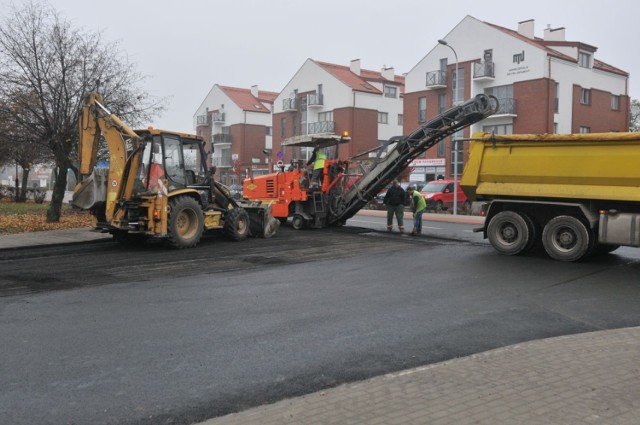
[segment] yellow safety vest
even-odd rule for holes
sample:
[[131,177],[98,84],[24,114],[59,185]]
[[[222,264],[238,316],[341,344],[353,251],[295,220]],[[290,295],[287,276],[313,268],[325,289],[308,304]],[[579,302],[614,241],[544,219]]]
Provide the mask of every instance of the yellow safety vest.
[[316,154],[316,158],[314,162],[314,166],[313,169],[315,170],[324,168],[324,163],[326,158],[325,154],[321,152],[317,152]]

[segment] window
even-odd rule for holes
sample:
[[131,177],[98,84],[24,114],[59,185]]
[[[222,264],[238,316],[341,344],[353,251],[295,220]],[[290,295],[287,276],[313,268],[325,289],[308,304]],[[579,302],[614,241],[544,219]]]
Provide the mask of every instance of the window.
[[556,82],[555,85],[555,89],[554,108],[554,113],[558,113],[559,111],[559,83]]
[[456,70],[454,70],[454,75],[452,87],[452,92],[454,101],[456,104],[464,102],[465,96],[464,88],[465,76],[465,72],[464,68],[459,68]]
[[286,133],[286,118],[281,118],[281,137],[285,137]]
[[438,142],[437,147],[437,157],[440,158],[444,158],[446,154],[446,141],[444,140],[442,140]]
[[591,90],[582,88],[581,91],[580,103],[586,105],[590,105],[591,97]]
[[580,67],[589,68],[591,67],[591,56],[589,53],[583,52],[579,52],[578,55],[578,64]]
[[266,128],[266,136],[271,136],[272,134],[272,127],[268,126],[264,127]]
[[319,112],[318,115],[318,121],[320,122],[324,122],[333,121],[333,111],[330,111],[326,112]]
[[497,114],[506,114],[515,113],[515,107],[513,91],[513,85],[505,85],[503,86],[490,87],[485,89],[485,94],[495,96],[498,100],[499,108]]
[[500,135],[505,134],[512,134],[513,132],[513,125],[511,124],[504,124],[502,125],[491,125],[483,126],[483,132],[492,133]]
[[393,86],[385,85],[384,88],[384,96],[387,97],[393,98],[397,98],[397,87]]
[[164,137],[164,146],[165,150],[164,153],[165,169],[169,179],[177,184],[181,185],[185,184],[184,162],[181,156],[181,144],[179,139],[174,136],[167,136]]
[[620,96],[614,95],[612,95],[611,98],[611,109],[616,111],[620,110]]
[[582,126],[581,126],[579,130],[579,133],[583,134],[590,133],[591,131],[590,127]]
[[446,94],[439,94],[438,103],[438,109],[439,113],[443,113],[446,109]]
[[441,58],[440,61],[440,71],[446,72],[448,64],[448,58]]
[[403,114],[398,114],[397,119],[398,117],[398,125],[403,125]]
[[553,129],[554,133],[554,134],[558,134],[558,123],[554,122],[553,126],[554,130]]
[[385,124],[389,123],[388,122],[388,113],[384,112],[378,112],[378,123]]
[[422,122],[426,121],[426,110],[427,106],[426,97],[419,97],[418,102],[418,110],[419,116],[417,121]]

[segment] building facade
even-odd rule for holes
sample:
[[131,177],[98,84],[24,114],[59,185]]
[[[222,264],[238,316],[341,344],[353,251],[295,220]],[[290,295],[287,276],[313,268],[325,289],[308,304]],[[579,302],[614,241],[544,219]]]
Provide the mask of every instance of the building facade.
[[269,154],[272,142],[272,119],[273,103],[278,93],[258,90],[258,86],[253,86],[249,89],[230,87],[215,84],[197,110],[193,117],[196,133],[204,138],[206,151],[211,153],[207,165],[216,166],[216,179],[226,185],[242,184],[244,178],[250,174],[257,175],[269,172]]
[[628,91],[628,74],[595,58],[596,47],[580,42],[566,41],[564,28],[545,28],[543,38],[534,36],[535,22],[531,20],[520,22],[517,30],[508,29],[467,16],[455,27],[406,75],[404,110],[404,134],[409,133],[422,123],[455,104],[460,103],[482,93],[495,96],[499,102],[499,110],[495,115],[453,136],[427,152],[424,159],[414,163],[412,178],[422,180],[421,175],[430,180],[442,175],[450,177],[454,174],[453,164],[457,162],[457,172],[461,175],[467,155],[466,143],[454,140],[469,137],[473,132],[486,131],[498,134],[527,133],[564,133],[628,131],[630,106]]
[[381,142],[402,134],[404,77],[396,75],[393,68],[383,68],[380,72],[362,69],[359,60],[352,60],[349,66],[339,65],[308,59],[289,81],[275,101],[273,117],[273,160],[287,163],[293,160],[307,160],[311,152],[311,148],[292,147],[282,147],[282,142],[297,136],[325,133],[339,135],[347,131],[351,137],[351,142],[340,148],[339,156],[344,159],[377,147]]

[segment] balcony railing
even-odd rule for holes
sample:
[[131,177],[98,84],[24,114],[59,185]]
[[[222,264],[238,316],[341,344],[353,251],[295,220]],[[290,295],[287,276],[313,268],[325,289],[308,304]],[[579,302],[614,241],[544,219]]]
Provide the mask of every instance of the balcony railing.
[[313,93],[308,95],[308,101],[307,103],[308,107],[322,107],[323,105],[323,94],[317,94]]
[[517,115],[516,100],[512,98],[501,98],[503,99],[498,99],[499,105],[498,109],[494,116],[500,116],[498,115],[506,116],[504,115],[516,117]]
[[447,79],[446,72],[442,70],[432,71],[426,73],[426,87],[431,88],[443,88],[447,86]]
[[327,133],[334,133],[335,129],[335,121],[319,121],[321,122],[308,123],[308,134]]
[[232,140],[230,134],[218,133],[220,134],[214,134],[212,137],[212,143],[215,144],[231,144]]
[[297,105],[296,98],[286,98],[288,99],[283,99],[283,110],[287,111],[296,110],[297,110]]
[[495,77],[494,66],[494,62],[490,61],[484,61],[477,63],[473,63],[473,78],[476,80],[493,80]]
[[221,123],[225,122],[225,113],[223,112],[215,112],[211,115],[213,123]]
[[210,122],[207,115],[200,115],[196,117],[196,120],[197,126],[207,126]]

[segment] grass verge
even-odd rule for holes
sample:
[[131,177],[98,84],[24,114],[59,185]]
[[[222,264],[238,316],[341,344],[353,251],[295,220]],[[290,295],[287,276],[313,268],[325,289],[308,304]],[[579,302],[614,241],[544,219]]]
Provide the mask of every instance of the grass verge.
[[93,227],[93,219],[87,211],[81,211],[74,209],[63,203],[61,220],[57,223],[46,223],[46,214],[49,204],[47,203],[38,204],[31,202],[21,203],[2,201],[0,204],[0,235],[6,234],[75,228]]

